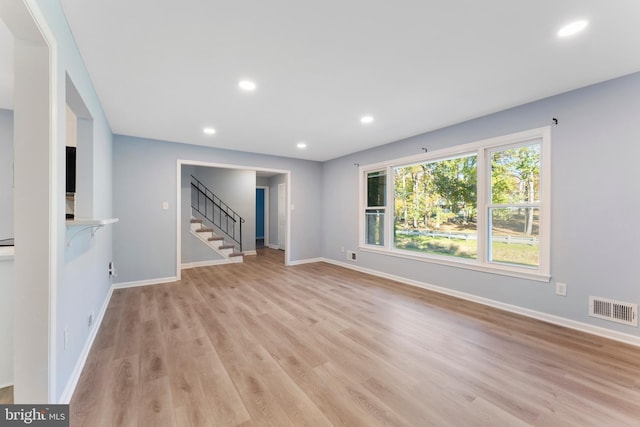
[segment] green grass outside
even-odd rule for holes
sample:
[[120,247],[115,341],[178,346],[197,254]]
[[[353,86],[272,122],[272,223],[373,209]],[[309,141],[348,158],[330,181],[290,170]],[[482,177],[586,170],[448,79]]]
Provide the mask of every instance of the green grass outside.
[[[477,248],[475,239],[467,241],[461,240],[419,235],[397,235],[395,239],[395,248],[405,250],[448,256],[453,256],[462,258],[473,259],[477,259]],[[495,262],[537,267],[539,262],[539,247],[535,245],[495,242],[492,246],[492,260]]]

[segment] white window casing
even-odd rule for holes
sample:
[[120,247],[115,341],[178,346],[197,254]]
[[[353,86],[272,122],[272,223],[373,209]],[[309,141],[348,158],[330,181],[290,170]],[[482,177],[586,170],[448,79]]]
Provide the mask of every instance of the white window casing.
[[[360,250],[409,259],[545,282],[550,281],[550,233],[551,147],[550,126],[539,128],[420,154],[359,167],[359,213],[359,242]],[[467,155],[477,155],[476,193],[477,199],[477,255],[475,259],[441,255],[425,252],[411,251],[394,247],[395,207],[394,169],[408,166],[435,162],[460,157]],[[539,142],[540,148],[538,200],[528,200],[523,203],[513,203],[497,204],[492,202],[491,185],[491,153],[533,144]],[[491,209],[538,209],[538,266],[527,266],[506,262],[492,261],[490,251],[490,213]],[[367,177],[369,173],[383,170],[386,174],[386,206],[375,208],[384,209],[384,231],[383,244],[379,245],[367,244],[365,236],[366,232],[366,212],[373,207],[367,205]]]

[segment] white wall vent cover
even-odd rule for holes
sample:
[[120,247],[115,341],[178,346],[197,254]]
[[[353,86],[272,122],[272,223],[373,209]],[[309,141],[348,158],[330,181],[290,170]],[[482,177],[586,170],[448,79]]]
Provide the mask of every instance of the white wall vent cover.
[[638,327],[638,304],[635,304],[617,301],[605,298],[590,296],[589,299],[589,314],[590,316],[628,325]]

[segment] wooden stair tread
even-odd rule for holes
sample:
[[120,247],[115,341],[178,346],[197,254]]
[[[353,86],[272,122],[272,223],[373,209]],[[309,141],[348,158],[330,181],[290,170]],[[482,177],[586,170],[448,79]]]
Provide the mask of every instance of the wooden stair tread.
[[[217,236],[214,229],[211,227],[206,227],[202,219],[192,217],[190,220],[190,224],[198,224],[200,227],[194,227],[191,229],[197,233],[205,233],[210,232],[212,236],[205,238],[209,242],[220,242],[215,244],[212,243],[210,246],[217,250],[219,254],[227,258],[238,257],[243,257],[245,253],[236,251],[236,246],[233,244],[225,244],[224,240],[225,238],[221,236]],[[221,250],[227,250],[232,249],[231,253],[219,252]],[[204,237],[201,238],[204,240]]]

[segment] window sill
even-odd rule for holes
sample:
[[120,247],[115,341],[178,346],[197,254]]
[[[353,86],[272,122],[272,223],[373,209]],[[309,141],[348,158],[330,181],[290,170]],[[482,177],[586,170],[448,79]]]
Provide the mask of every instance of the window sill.
[[541,282],[549,283],[551,278],[550,274],[546,274],[535,271],[523,271],[523,269],[515,269],[509,266],[494,265],[490,266],[477,264],[472,260],[466,260],[462,259],[454,261],[443,257],[432,256],[413,254],[397,250],[380,249],[368,246],[361,246],[358,248],[362,251],[417,261],[476,271]]

